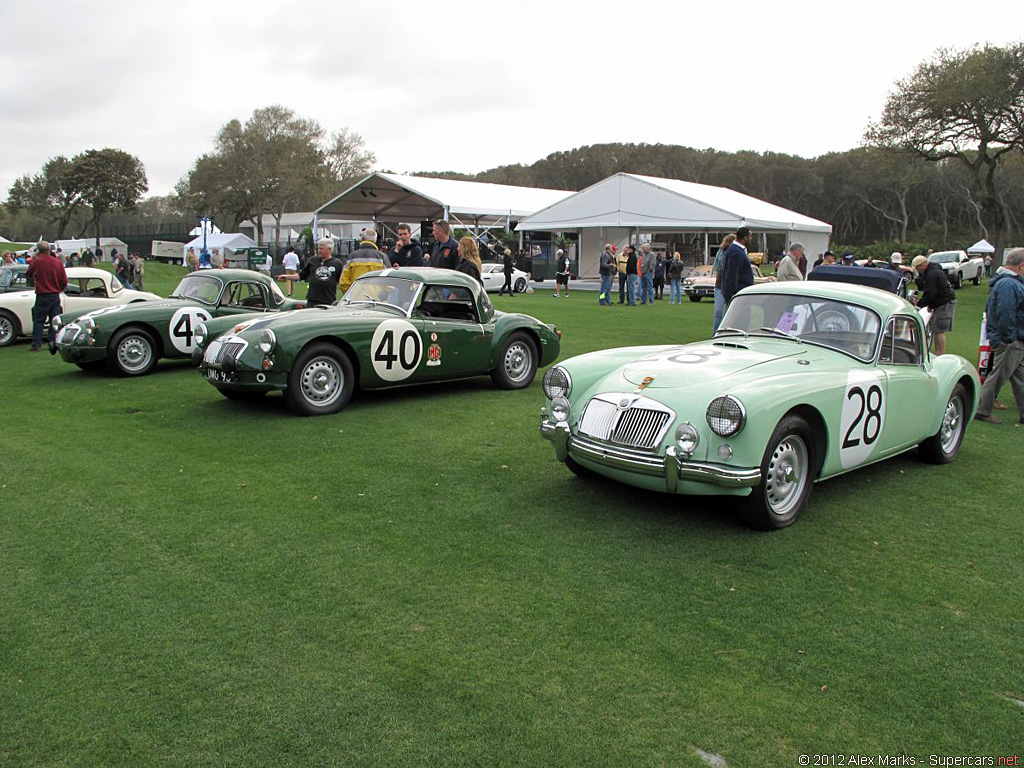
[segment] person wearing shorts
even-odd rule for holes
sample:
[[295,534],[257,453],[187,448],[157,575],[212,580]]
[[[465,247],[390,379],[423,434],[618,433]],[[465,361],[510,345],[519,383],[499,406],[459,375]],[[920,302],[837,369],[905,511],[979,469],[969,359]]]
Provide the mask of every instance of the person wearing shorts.
[[565,297],[568,298],[569,293],[570,261],[569,257],[565,255],[561,248],[556,251],[556,287],[555,298],[560,297],[561,289],[564,285],[565,291]]
[[946,274],[940,264],[929,262],[925,256],[919,255],[913,259],[912,266],[917,275],[917,284],[921,292],[917,305],[931,310],[930,329],[936,355],[946,354],[946,333],[952,331],[956,305],[955,294]]

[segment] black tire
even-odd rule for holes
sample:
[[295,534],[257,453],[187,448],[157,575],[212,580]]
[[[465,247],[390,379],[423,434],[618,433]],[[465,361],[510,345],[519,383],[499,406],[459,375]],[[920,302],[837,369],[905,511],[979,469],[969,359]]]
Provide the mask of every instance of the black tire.
[[697,295],[693,295],[691,294],[687,296],[691,302],[700,302],[701,300],[701,296]]
[[936,433],[918,445],[920,459],[929,463],[942,465],[952,462],[957,456],[961,447],[966,430],[966,417],[969,407],[967,392],[963,385],[958,383],[951,392],[944,412],[942,424]]
[[119,375],[131,377],[147,375],[154,369],[158,360],[158,349],[154,338],[147,330],[137,327],[130,327],[119,330],[113,337],[108,347],[107,364],[111,370]]
[[578,477],[582,479],[592,479],[599,476],[596,473],[580,464],[571,457],[566,457],[566,466]]
[[503,389],[523,389],[531,384],[535,376],[538,365],[538,356],[536,346],[532,338],[526,332],[518,331],[511,334],[504,343],[499,354],[496,367],[491,373],[492,380],[496,387]]
[[253,401],[258,400],[265,396],[266,391],[260,390],[239,390],[235,389],[217,388],[221,395],[230,400],[241,401]]
[[972,281],[975,286],[980,286],[982,278],[982,271],[983,270],[979,269]]
[[12,345],[21,333],[20,322],[16,316],[9,312],[5,311],[0,311],[0,347],[4,347]]
[[818,459],[810,427],[802,417],[790,415],[783,418],[774,430],[766,448],[761,464],[761,481],[741,503],[740,513],[744,521],[753,528],[765,531],[775,530],[789,526],[800,516],[810,496],[818,469]]
[[522,293],[526,291],[527,286],[527,282],[525,278],[518,278],[515,282],[513,288],[516,293]]
[[87,372],[94,372],[102,370],[106,367],[106,360],[94,360],[96,361],[80,362],[74,363],[80,369]]
[[956,289],[960,289],[963,285],[963,272],[957,272],[953,282],[953,287]]
[[290,408],[296,413],[303,416],[326,415],[340,411],[350,401],[355,385],[354,369],[347,355],[334,345],[325,343],[317,343],[309,346],[301,352],[294,362],[288,377],[285,399]]

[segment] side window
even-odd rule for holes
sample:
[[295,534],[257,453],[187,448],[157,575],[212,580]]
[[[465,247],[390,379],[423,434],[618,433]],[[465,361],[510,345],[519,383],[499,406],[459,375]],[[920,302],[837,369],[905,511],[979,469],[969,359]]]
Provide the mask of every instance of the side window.
[[229,285],[226,304],[233,306],[244,307],[258,309],[267,309],[267,304],[266,296],[260,286],[254,283],[244,282],[236,282]]
[[477,313],[472,293],[469,289],[459,286],[428,286],[424,292],[418,310],[421,316],[473,322],[477,322]]
[[107,298],[107,292],[103,280],[98,278],[86,278],[82,280],[82,294],[92,298]]
[[922,358],[922,348],[917,324],[912,318],[896,316],[890,319],[887,324],[879,359],[879,363],[920,366]]

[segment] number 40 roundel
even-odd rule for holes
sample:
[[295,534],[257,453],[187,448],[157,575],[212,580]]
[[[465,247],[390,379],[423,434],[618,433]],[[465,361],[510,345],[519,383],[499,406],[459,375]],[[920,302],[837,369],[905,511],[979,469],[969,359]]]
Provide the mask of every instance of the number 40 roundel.
[[886,405],[883,380],[881,376],[864,372],[850,372],[843,398],[840,428],[838,436],[841,464],[844,469],[851,468],[867,461],[879,443],[884,425]]
[[411,376],[418,366],[422,357],[423,345],[418,332],[412,324],[404,320],[390,319],[382,322],[376,329],[371,342],[370,353],[374,371],[383,381],[394,382],[401,381]]

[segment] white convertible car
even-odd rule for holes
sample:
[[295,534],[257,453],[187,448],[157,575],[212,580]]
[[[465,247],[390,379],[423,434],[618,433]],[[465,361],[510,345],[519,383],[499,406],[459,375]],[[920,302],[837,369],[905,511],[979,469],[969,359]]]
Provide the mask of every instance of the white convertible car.
[[[486,292],[497,292],[503,287],[505,280],[502,264],[484,263],[481,272],[481,277]],[[512,276],[512,285],[516,293],[526,292],[529,277],[528,273],[514,268]]]
[[[125,289],[111,273],[99,269],[86,267],[72,267],[66,269],[68,284],[66,291],[61,297],[62,312],[88,311],[111,306],[160,299],[156,294]],[[18,291],[0,294],[0,348],[12,344],[20,336],[31,336],[33,326],[32,310],[35,300],[35,291]]]

